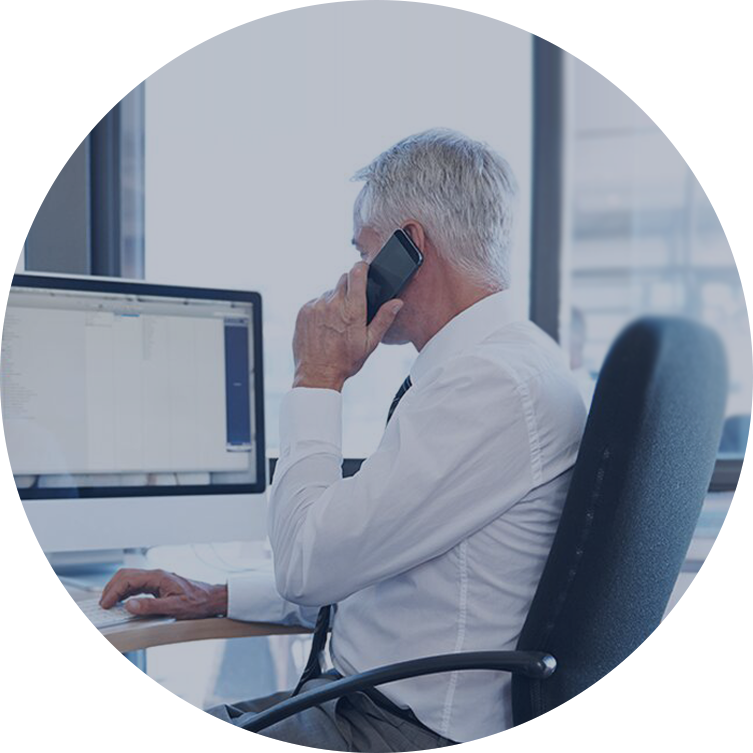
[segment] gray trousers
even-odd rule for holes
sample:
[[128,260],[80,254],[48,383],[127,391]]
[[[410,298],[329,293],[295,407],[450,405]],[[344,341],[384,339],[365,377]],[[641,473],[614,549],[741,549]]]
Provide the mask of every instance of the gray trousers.
[[[367,694],[357,692],[306,710],[275,724],[260,732],[263,736],[304,746],[337,751],[360,751],[365,753],[391,751],[415,751],[443,747],[454,744],[420,724],[395,713],[374,702]],[[222,705],[206,710],[212,715],[230,723],[244,713],[262,711],[290,697],[290,692],[282,692],[263,698],[230,705]],[[303,690],[311,689],[333,681],[335,677],[325,675],[305,684]]]

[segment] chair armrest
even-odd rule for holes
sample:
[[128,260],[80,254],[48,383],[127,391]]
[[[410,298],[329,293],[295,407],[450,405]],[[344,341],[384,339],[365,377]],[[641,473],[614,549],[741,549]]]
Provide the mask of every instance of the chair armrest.
[[372,688],[379,685],[413,677],[460,670],[487,670],[504,671],[536,679],[546,679],[556,670],[556,660],[550,655],[542,652],[526,651],[482,651],[478,652],[464,652],[434,656],[388,665],[335,681],[288,699],[263,712],[249,712],[233,720],[233,724],[251,731],[257,732],[310,707],[354,692]]
[[172,619],[153,619],[139,620],[103,629],[102,633],[119,652],[134,651],[158,646],[203,640],[287,634],[304,634],[312,631],[308,628],[257,622],[246,622],[217,617],[205,619],[177,621]]

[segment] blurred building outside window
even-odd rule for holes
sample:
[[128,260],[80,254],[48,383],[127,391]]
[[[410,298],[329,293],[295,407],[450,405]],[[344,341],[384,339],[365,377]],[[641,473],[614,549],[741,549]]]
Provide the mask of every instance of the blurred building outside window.
[[713,207],[688,165],[654,122],[627,96],[584,63],[568,56],[567,80],[570,107],[567,162],[570,177],[564,199],[568,202],[569,241],[563,268],[562,340],[566,345],[585,400],[590,402],[596,378],[608,349],[622,328],[637,317],[651,314],[688,316],[709,326],[721,336],[727,352],[730,382],[727,412],[719,458],[742,458],[747,441],[751,403],[751,344],[746,305],[734,258]]

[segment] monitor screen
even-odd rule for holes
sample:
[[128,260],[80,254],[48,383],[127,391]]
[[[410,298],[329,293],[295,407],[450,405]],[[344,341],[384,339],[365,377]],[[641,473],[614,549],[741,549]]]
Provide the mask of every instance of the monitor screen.
[[262,492],[265,487],[261,302],[258,293],[173,287],[106,280],[18,275],[13,280],[3,330],[0,363],[0,396],[6,442],[16,485],[22,499]]

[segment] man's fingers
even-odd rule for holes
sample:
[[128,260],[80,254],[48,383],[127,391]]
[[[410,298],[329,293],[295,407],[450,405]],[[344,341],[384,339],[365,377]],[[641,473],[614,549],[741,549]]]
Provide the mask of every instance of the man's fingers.
[[347,275],[343,274],[338,281],[337,285],[333,289],[329,290],[322,294],[319,299],[316,299],[315,304],[326,304],[330,303],[338,297],[343,298],[346,296],[347,284]]
[[347,292],[348,282],[348,274],[344,273],[339,279],[338,283],[336,287],[336,293],[344,296]]
[[152,571],[125,569],[117,572],[106,586],[100,599],[100,605],[106,609],[111,607],[124,598],[141,593],[146,593],[155,595],[159,594],[159,585],[163,574],[159,571]]
[[133,614],[144,616],[167,616],[178,617],[182,606],[181,597],[175,596],[161,598],[132,598],[125,602],[125,608]]
[[403,300],[395,299],[383,304],[367,329],[368,346],[370,351],[374,349],[381,341],[389,329],[403,305]]
[[364,262],[357,262],[347,275],[347,289],[346,300],[351,307],[357,311],[363,309],[365,319],[366,303],[366,292],[368,273],[368,265]]

